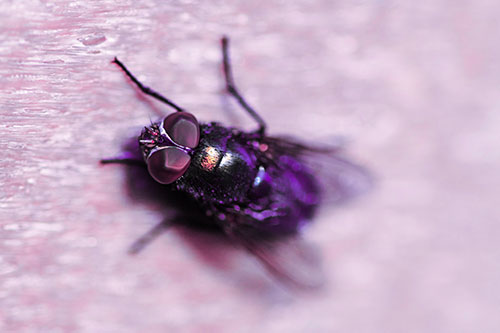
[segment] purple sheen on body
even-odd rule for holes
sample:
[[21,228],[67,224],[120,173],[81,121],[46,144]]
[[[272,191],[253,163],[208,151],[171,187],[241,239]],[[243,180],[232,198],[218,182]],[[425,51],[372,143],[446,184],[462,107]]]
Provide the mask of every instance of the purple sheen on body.
[[[249,196],[253,202],[251,206],[252,209],[247,212],[250,216],[260,222],[256,226],[264,231],[277,234],[296,232],[309,222],[320,200],[320,189],[316,179],[310,170],[293,157],[287,156],[282,156],[279,167],[273,166],[269,166],[266,170],[260,168]],[[269,208],[262,210],[258,209],[265,207]]]

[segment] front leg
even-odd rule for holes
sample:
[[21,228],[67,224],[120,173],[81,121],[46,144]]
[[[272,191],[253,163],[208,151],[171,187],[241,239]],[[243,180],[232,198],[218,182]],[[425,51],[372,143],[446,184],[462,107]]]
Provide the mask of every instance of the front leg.
[[111,158],[101,159],[100,162],[102,164],[119,164],[132,165],[137,166],[146,167],[146,163],[135,155],[131,153],[123,153],[122,155],[115,157]]

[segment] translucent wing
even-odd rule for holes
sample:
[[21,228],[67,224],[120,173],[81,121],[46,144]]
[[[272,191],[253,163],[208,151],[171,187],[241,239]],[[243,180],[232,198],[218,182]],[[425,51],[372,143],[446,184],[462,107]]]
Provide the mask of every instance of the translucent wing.
[[[313,194],[316,182],[321,188],[321,202],[329,204],[338,204],[366,191],[372,185],[372,177],[364,168],[353,163],[344,158],[339,147],[315,147],[306,145],[293,139],[265,137],[261,142],[260,150],[263,154],[258,157],[270,173],[270,190],[266,198],[270,200],[267,204],[259,205],[259,201],[251,203],[259,208],[252,211],[259,213],[261,208],[272,217],[263,219],[260,214],[248,213],[244,210],[230,212],[222,223],[224,230],[231,238],[258,258],[271,274],[279,280],[289,285],[301,288],[315,288],[321,286],[324,280],[321,264],[317,251],[300,237],[300,227],[301,223],[294,220],[307,219],[311,217],[306,214],[299,216],[309,205],[314,206],[319,203],[313,199],[310,203],[297,192],[304,191]],[[277,221],[279,227],[266,229],[265,224],[272,224]],[[293,232],[283,226],[298,226]],[[276,232],[280,230],[288,230],[288,232]],[[309,178],[314,175],[315,181]],[[292,184],[285,187],[284,183]]]
[[225,231],[228,236],[234,241],[245,248],[258,259],[272,276],[281,282],[291,287],[299,289],[316,289],[320,287],[324,284],[324,276],[321,263],[318,252],[314,247],[304,241],[298,234],[278,236],[270,236],[248,226],[247,222],[240,222],[247,217],[239,215],[230,216],[233,220],[231,224],[226,224]]
[[300,142],[294,138],[276,137],[266,137],[263,142],[268,145],[269,155],[273,157],[290,155],[299,160],[305,165],[311,169],[318,181],[321,187],[323,199],[321,201],[328,204],[337,204],[353,198],[368,191],[373,185],[373,176],[369,173],[367,169],[348,160],[342,150],[341,146],[327,147],[317,147],[305,144]]

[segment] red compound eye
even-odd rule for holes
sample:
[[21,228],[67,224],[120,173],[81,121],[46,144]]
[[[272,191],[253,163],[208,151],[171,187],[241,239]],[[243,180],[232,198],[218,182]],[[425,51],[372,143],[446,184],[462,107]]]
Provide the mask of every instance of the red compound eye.
[[187,112],[177,112],[167,116],[163,122],[163,126],[165,130],[169,136],[173,141],[179,145],[191,148],[195,148],[198,144],[200,135],[199,125],[195,117],[191,114]]
[[191,158],[186,152],[176,147],[166,147],[152,153],[147,160],[148,170],[151,176],[158,182],[164,184],[172,183],[183,175],[189,166]]

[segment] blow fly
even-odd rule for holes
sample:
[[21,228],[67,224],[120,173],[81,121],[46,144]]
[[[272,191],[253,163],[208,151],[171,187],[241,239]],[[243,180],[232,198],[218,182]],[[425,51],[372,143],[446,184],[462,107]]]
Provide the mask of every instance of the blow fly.
[[[144,166],[155,181],[176,191],[183,192],[203,210],[205,221],[218,227],[233,240],[254,254],[275,277],[298,286],[316,286],[319,263],[316,263],[314,253],[299,240],[299,230],[310,221],[319,204],[326,195],[336,201],[344,199],[359,191],[369,177],[364,169],[340,157],[338,148],[325,148],[311,147],[291,138],[270,137],[266,133],[266,123],[241,95],[234,83],[228,49],[229,39],[222,37],[222,60],[226,89],[259,126],[255,131],[247,132],[215,122],[199,123],[195,116],[139,81],[116,57],[114,61],[142,92],[172,107],[176,111],[144,128],[138,138],[139,152],[137,158],[128,156],[102,160],[101,163],[118,163]],[[324,160],[321,183],[314,164]],[[137,247],[142,247],[143,238]]]

